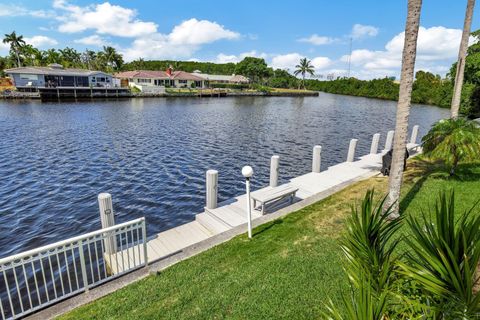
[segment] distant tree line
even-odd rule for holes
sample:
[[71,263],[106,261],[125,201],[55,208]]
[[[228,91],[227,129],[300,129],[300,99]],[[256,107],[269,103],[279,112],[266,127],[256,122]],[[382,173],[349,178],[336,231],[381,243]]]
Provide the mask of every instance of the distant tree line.
[[[398,100],[399,86],[394,80],[389,78],[368,80],[361,80],[354,78],[341,78],[331,81],[306,80],[306,85],[307,89],[339,94],[394,100]],[[453,88],[456,70],[456,64],[455,62],[444,80],[438,75],[423,71],[418,71],[415,76],[415,81],[413,85],[412,98],[413,103],[427,104],[450,108],[451,104]],[[472,118],[476,118],[480,117],[480,41],[478,41],[469,46],[465,66],[465,75],[462,93],[461,112]],[[480,40],[480,30],[472,32],[472,36]]]
[[26,43],[22,35],[18,35],[14,32],[4,35],[3,43],[10,45],[10,53],[5,57],[0,57],[0,70],[16,67],[25,66],[45,66],[55,63],[60,64],[68,68],[79,68],[100,70],[109,72],[113,72],[122,69],[124,63],[122,55],[116,51],[116,49],[110,46],[104,46],[102,51],[85,50],[84,52],[80,52],[72,48],[40,50]]

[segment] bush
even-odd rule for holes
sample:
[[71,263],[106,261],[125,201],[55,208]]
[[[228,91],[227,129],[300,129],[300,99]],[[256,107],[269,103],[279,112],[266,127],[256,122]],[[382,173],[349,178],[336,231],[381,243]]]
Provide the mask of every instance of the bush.
[[211,82],[210,87],[215,88],[224,88],[231,89],[242,90],[250,88],[250,85],[248,84],[239,84],[221,83],[212,83]]
[[422,145],[424,154],[433,158],[440,159],[450,166],[450,175],[454,175],[456,169],[460,161],[477,161],[480,157],[480,129],[475,122],[461,118],[456,119],[449,119],[441,120],[432,126],[431,130],[422,139]]

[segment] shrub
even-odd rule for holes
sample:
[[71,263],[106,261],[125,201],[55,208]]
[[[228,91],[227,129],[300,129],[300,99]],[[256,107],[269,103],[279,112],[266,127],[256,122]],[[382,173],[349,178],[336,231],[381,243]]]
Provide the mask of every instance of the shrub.
[[480,157],[480,129],[475,122],[461,118],[453,119],[441,120],[434,125],[428,133],[422,140],[422,145],[424,154],[431,157],[443,160],[446,164],[450,166],[450,175],[454,175],[456,169],[460,161],[477,161]]

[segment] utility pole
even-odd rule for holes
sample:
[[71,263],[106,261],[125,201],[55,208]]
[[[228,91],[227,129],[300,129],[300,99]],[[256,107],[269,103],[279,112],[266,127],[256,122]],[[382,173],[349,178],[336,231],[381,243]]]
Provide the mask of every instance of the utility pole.
[[350,45],[349,50],[348,67],[348,73],[347,77],[350,78],[351,66],[351,61],[352,49],[352,45],[353,39],[354,38],[350,37]]

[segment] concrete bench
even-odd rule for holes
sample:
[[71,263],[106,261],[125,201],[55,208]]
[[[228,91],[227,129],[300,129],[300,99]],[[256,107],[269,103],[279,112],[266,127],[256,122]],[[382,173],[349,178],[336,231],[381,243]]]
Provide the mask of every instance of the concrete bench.
[[290,197],[290,202],[293,203],[294,198],[298,188],[288,185],[280,186],[265,190],[262,190],[252,193],[251,197],[253,201],[254,208],[256,208],[256,203],[259,202],[261,206],[261,214],[263,215],[265,211],[265,205],[274,202],[279,201],[287,197]]

